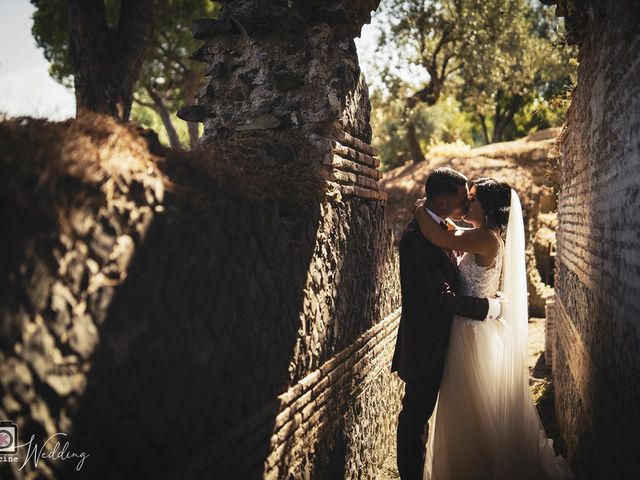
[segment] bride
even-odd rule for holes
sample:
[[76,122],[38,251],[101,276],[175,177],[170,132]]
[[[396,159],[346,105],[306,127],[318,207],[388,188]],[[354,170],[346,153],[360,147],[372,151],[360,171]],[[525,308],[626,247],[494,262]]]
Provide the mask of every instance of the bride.
[[528,387],[527,346],[527,325],[528,321],[523,217],[518,195],[505,183],[489,178],[481,178],[472,184],[470,191],[470,204],[464,219],[475,228],[461,230],[451,223],[448,231],[441,228],[420,205],[416,211],[416,219],[424,236],[438,247],[465,252],[459,260],[461,295],[492,298],[501,289],[507,299],[503,309],[503,317],[497,321],[481,322],[455,317],[453,322],[445,369],[436,407],[430,422],[424,474],[424,480],[543,479],[567,479],[573,477],[563,458],[554,454],[552,440],[547,439]]

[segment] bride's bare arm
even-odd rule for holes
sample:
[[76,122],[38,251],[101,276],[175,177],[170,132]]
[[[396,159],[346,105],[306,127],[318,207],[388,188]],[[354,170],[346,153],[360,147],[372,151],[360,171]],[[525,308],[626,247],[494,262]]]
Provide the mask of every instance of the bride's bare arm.
[[422,207],[417,207],[415,215],[416,219],[422,233],[425,237],[434,244],[442,248],[467,252],[483,255],[490,257],[495,256],[498,249],[498,241],[496,236],[487,230],[481,229],[471,229],[445,230],[427,213],[426,209]]
[[426,239],[439,246],[440,246],[436,241],[439,233],[446,233],[443,229],[427,212],[426,208],[422,206],[418,206],[416,209],[415,216],[419,226],[421,232]]

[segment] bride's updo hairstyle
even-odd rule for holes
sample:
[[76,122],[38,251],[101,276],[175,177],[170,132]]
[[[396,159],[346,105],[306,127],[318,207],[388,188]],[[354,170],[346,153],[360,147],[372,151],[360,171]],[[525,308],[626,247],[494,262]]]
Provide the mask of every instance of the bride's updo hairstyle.
[[487,177],[482,177],[470,183],[476,187],[476,197],[485,213],[485,219],[487,226],[492,229],[501,229],[505,227],[508,222],[511,198],[511,188],[509,184]]

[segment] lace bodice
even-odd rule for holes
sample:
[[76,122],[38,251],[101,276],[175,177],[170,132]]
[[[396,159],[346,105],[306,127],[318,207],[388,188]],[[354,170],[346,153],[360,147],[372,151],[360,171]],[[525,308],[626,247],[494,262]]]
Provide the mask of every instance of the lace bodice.
[[503,263],[504,243],[500,237],[498,252],[495,259],[495,263],[493,267],[487,267],[479,266],[476,262],[475,254],[469,253],[465,253],[458,264],[460,277],[460,295],[471,296],[482,298],[485,297],[493,297],[500,288],[500,283]]

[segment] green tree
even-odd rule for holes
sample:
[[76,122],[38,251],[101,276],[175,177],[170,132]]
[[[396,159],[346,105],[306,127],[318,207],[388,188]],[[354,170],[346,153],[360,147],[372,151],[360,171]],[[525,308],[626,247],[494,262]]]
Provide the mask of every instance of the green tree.
[[[34,16],[34,28],[43,28],[35,36],[38,43],[49,37],[63,43],[58,49],[53,45],[44,51],[47,58],[64,59],[66,65],[57,67],[54,73],[73,72],[77,114],[84,110],[105,113],[124,120],[129,118],[133,88],[142,64],[142,56],[149,35],[152,19],[152,0],[133,0],[106,4],[101,0],[69,0],[65,2],[58,0],[31,0],[37,10]],[[48,14],[50,19],[61,24],[48,25],[42,14]]]
[[[430,145],[440,143],[451,143],[461,140],[467,144],[473,144],[473,123],[469,120],[469,115],[462,111],[459,102],[451,96],[443,97],[434,105],[430,106],[425,103],[420,103],[408,112],[406,108],[406,103],[403,95],[391,95],[378,89],[374,89],[371,94],[372,112],[371,121],[373,133],[373,143],[380,152],[381,164],[381,170],[386,171],[395,168],[412,159],[411,152],[406,141],[407,135],[407,125],[412,125],[419,143],[419,148],[423,151],[429,150]],[[404,114],[412,115],[409,120],[403,118]],[[405,86],[405,93],[409,92],[409,87]]]
[[462,63],[458,95],[464,106],[478,117],[486,144],[511,138],[517,129],[514,123],[515,115],[530,107],[536,101],[548,100],[562,88],[571,84],[571,73],[574,67],[571,61],[574,50],[559,47],[560,38],[554,31],[555,19],[547,15],[548,9],[534,8],[529,0],[487,0],[473,4],[473,8],[467,8],[465,15],[469,28],[460,47],[467,53]]
[[[514,119],[517,113],[542,96],[546,100],[570,83],[571,62],[570,57],[575,53],[569,49],[556,46],[562,37],[556,31],[559,22],[541,7],[535,7],[530,0],[383,0],[382,17],[384,26],[379,48],[403,52],[403,61],[428,73],[429,80],[424,87],[409,93],[405,100],[409,109],[422,102],[432,106],[444,95],[456,94],[466,110],[473,113],[482,129],[485,142],[502,140],[508,131],[515,132]],[[380,69],[384,72],[389,68],[383,64]]]
[[[142,63],[134,82],[131,100],[138,105],[137,120],[145,119],[148,124],[148,116],[139,109],[152,109],[163,124],[172,148],[180,147],[179,135],[173,122],[175,116],[171,114],[182,105],[193,104],[195,95],[202,79],[202,66],[187,59],[199,44],[191,36],[191,23],[193,19],[218,16],[219,4],[208,0],[152,0],[147,16],[150,21],[147,46],[141,59]],[[36,8],[32,32],[37,43],[44,51],[45,58],[51,63],[50,72],[53,77],[67,87],[73,85],[75,74],[69,47],[69,29],[68,0],[31,0]],[[118,31],[122,5],[129,3],[119,0],[97,0],[104,8],[106,25],[110,32]],[[198,140],[198,124],[189,124],[190,145],[196,145]]]
[[402,51],[404,61],[424,68],[429,76],[429,83],[408,97],[409,105],[413,108],[419,101],[433,106],[439,99],[443,92],[448,79],[460,69],[460,46],[463,39],[463,33],[459,17],[462,13],[461,1],[387,0],[381,4],[381,13],[389,21],[380,38],[380,48],[389,45]]
[[[411,93],[407,92],[402,117],[405,121],[404,127],[406,134],[406,139],[412,158],[415,162],[423,161],[425,157],[419,143],[411,111],[421,102],[430,106],[436,104],[443,92],[449,78],[460,69],[458,49],[461,39],[458,17],[460,12],[456,2],[430,2],[423,0],[386,0],[380,7],[382,16],[388,19],[378,44],[381,49],[391,46],[403,52],[403,61],[422,68],[429,74],[429,82],[422,88]],[[398,84],[398,80],[391,78],[387,65],[383,77],[392,84]]]
[[[137,87],[134,101],[140,105],[151,108],[157,113],[165,128],[172,147],[177,149],[180,145],[179,137],[174,125],[172,112],[177,111],[181,106],[195,104],[195,97],[203,79],[203,64],[190,61],[188,58],[201,42],[193,39],[191,32],[191,24],[194,19],[206,17],[217,17],[219,13],[218,3],[208,0],[171,0],[158,3],[151,38]],[[188,122],[189,143],[192,148],[197,145],[199,124],[195,122]]]

